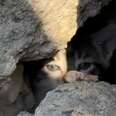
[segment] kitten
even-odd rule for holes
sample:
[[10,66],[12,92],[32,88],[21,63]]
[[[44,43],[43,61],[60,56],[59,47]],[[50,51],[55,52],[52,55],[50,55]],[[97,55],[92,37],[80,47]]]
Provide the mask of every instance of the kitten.
[[45,73],[47,73],[45,74],[49,77],[47,78],[58,80],[62,80],[64,76],[67,71],[67,65],[66,50],[64,49],[59,51],[58,51],[50,61],[47,62],[49,63],[47,63],[43,66],[41,70]]
[[68,58],[69,64],[69,68],[70,66],[71,70],[74,69],[75,69],[82,72],[89,74],[100,75],[107,70],[110,65],[110,60],[116,48],[116,24],[110,24],[108,25],[97,32],[84,39],[82,38],[76,38],[77,40],[72,43],[71,44],[71,50],[69,49],[70,54],[68,55],[72,57],[70,57]]
[[24,73],[27,81],[28,80],[29,80],[29,84],[32,89],[34,95],[37,102],[37,106],[39,102],[40,103],[41,100],[45,97],[47,92],[55,88],[59,85],[63,83],[64,82],[63,79],[64,76],[67,71],[67,65],[66,54],[66,50],[64,49],[59,51],[53,56],[53,58],[48,59],[36,62],[34,62],[27,64],[24,65],[24,70],[25,72]]

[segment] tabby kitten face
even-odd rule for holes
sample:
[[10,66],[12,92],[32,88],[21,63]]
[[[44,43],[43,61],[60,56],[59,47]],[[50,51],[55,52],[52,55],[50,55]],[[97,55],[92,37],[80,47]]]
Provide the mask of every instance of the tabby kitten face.
[[73,62],[74,66],[73,68],[80,71],[91,74],[95,74],[99,75],[100,74],[110,66],[110,61],[112,57],[114,50],[115,52],[116,46],[116,24],[110,24],[108,25],[97,32],[93,34],[88,37],[85,38],[89,38],[81,41],[79,41],[78,40],[79,39],[81,40],[81,38],[79,38],[77,39],[77,44],[75,41],[73,47],[75,48],[72,48],[72,59],[71,61]]
[[67,64],[66,53],[65,48],[64,50],[60,50],[51,60],[52,61],[50,61],[44,65],[42,69],[40,70],[43,71],[45,74],[46,72],[47,77],[51,79],[58,80],[62,80],[63,78],[63,77],[67,71]]
[[74,68],[79,71],[89,74],[98,75],[100,75],[101,71],[102,67],[101,69],[102,65],[100,61],[99,56],[98,56],[96,51],[92,50],[95,48],[91,48],[90,50],[90,48],[86,46],[86,48],[84,49],[79,49],[82,51],[76,50],[76,52],[74,54]]
[[81,57],[80,59],[78,56],[77,57],[75,53],[75,58],[76,60],[74,65],[76,70],[80,71],[87,74],[100,75],[102,70],[101,64],[95,61],[93,60],[95,59],[91,58],[91,56],[87,58],[82,59],[84,58]]

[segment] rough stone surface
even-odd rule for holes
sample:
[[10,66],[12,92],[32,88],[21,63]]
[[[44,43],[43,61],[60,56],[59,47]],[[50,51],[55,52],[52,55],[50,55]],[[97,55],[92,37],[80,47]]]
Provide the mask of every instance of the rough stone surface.
[[26,84],[23,79],[23,75],[22,77],[23,71],[23,67],[20,65],[18,65],[16,69],[11,76],[5,79],[1,80],[0,81],[0,116],[16,116],[17,113],[23,110],[31,110],[35,104],[34,98],[32,92]]
[[34,115],[28,112],[24,111],[22,112],[21,112],[16,116],[32,116]]
[[23,72],[23,66],[22,65],[18,65],[16,69],[12,74],[11,76],[5,79],[1,80],[0,81],[0,101],[2,101],[3,103],[3,101],[9,104],[13,103],[17,98],[17,97],[21,91],[23,84],[23,74],[22,76]]
[[46,97],[41,103],[36,110],[34,116],[116,116],[116,86],[110,85],[106,83],[102,82],[96,83],[92,82],[88,82],[80,81],[80,82],[68,84],[65,84],[58,87],[54,90],[48,93]]
[[87,19],[87,18],[95,16],[97,14],[99,14],[99,12],[101,9],[102,8],[110,2],[112,0],[106,0],[108,1],[104,0],[78,0],[77,15],[78,13],[77,18],[77,23],[78,27],[82,26]]
[[20,111],[27,110],[31,110],[29,109],[33,108],[34,102],[35,104],[32,93],[22,93],[24,94],[20,94],[17,98],[17,99],[14,103],[10,104],[8,104],[5,102],[0,102],[0,116],[16,116]]
[[46,58],[52,56],[56,49],[60,49],[64,48],[66,44],[72,37],[75,33],[79,26],[81,26],[86,19],[97,14],[103,6],[108,4],[110,0],[67,0],[45,0],[47,1],[41,0],[1,0],[0,3],[0,79],[2,79],[11,74],[16,69],[16,65],[19,61],[20,60],[33,60]]

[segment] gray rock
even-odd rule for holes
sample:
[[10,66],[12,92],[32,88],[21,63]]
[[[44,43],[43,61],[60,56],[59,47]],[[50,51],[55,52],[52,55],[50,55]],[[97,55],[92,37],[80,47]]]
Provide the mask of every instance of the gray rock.
[[50,57],[57,50],[66,47],[67,42],[70,41],[76,32],[77,29],[85,22],[88,17],[90,17],[94,16],[99,13],[101,8],[109,3],[110,0],[56,0],[47,0],[46,2],[42,0],[1,0],[0,3],[0,79],[2,79],[12,74],[12,72],[16,69],[16,65],[19,61],[20,60],[37,60]]
[[116,116],[116,87],[103,82],[96,83],[92,82],[88,82],[80,81],[80,82],[68,84],[65,84],[58,87],[54,90],[48,93],[46,97],[41,103],[36,110],[34,116]]
[[32,111],[34,106],[35,106],[35,102],[34,97],[31,90],[26,84],[24,81],[22,74],[23,74],[23,69],[22,65],[19,65],[19,63],[16,69],[11,76],[6,79],[0,80],[0,116],[16,116],[17,113],[23,110],[28,110]]
[[[54,8],[58,10],[58,11],[60,10],[55,7],[60,7],[61,4],[62,6],[62,2],[57,3],[56,6],[54,1],[50,1],[43,2],[43,0],[39,1],[25,0],[6,0],[4,1],[0,1],[0,75],[1,79],[5,77],[6,76],[8,76],[14,71],[19,60],[35,60],[40,59],[47,58],[53,55],[54,52],[56,52],[56,48],[59,46],[55,44],[55,40],[53,43],[53,39],[57,38],[55,39],[61,38],[62,35],[67,35],[58,33],[61,31],[59,27],[59,24],[54,24],[54,22],[57,18],[58,23],[59,22],[63,20],[60,17],[58,22],[58,20],[59,13],[55,13],[58,15],[57,17],[54,16],[56,16],[54,12],[50,13],[49,10]],[[69,32],[71,37],[67,36],[68,39],[72,37],[75,33],[76,29],[76,22],[74,17],[76,17],[76,13],[72,12],[75,16],[70,18],[73,20],[71,24],[74,26],[74,30],[72,26],[73,31]],[[62,21],[66,22],[69,22],[69,18],[68,20],[67,18]],[[47,2],[47,7],[44,7],[44,3],[45,3]],[[71,5],[70,3],[72,0],[65,5]],[[73,5],[78,4],[75,2],[73,2],[72,6]],[[56,38],[57,35],[61,35],[61,36]],[[45,15],[45,14],[49,11],[48,15]],[[65,27],[64,25],[61,25],[62,28]],[[53,21],[53,24],[51,24],[51,21]],[[63,9],[65,9],[64,6],[63,4]],[[51,5],[49,7],[49,4],[53,4]],[[76,7],[73,9],[76,10]],[[44,14],[45,16],[44,18],[43,16]],[[55,28],[56,28],[56,32],[55,32]],[[63,28],[63,32],[65,32]],[[67,9],[66,11],[63,12],[67,12]],[[66,32],[70,30],[65,30],[67,31]],[[54,36],[54,31],[55,33],[55,35]],[[52,33],[53,35],[50,34]]]
[[20,112],[17,116],[32,116],[34,115],[30,113],[25,111]]
[[1,80],[0,81],[0,103],[2,101],[3,103],[3,101],[7,104],[9,104],[14,103],[14,102],[17,98],[19,94],[22,90],[23,82],[24,84],[23,79],[23,74],[22,76],[23,72],[23,66],[22,65],[18,65],[16,69],[12,74],[11,76],[5,79]]
[[107,5],[108,5],[108,3],[112,0],[106,0],[108,1],[104,0],[78,0],[79,4],[78,8],[77,6],[78,9],[77,10],[78,14],[77,21],[79,25],[79,27],[83,25],[86,20],[90,17],[93,17],[100,12],[101,8]]
[[9,103],[6,101],[4,101],[0,100],[0,116],[15,116],[20,112],[25,110],[26,111],[32,111],[35,104],[34,97],[30,90],[24,87],[25,90],[21,91],[23,92],[21,93],[20,94],[17,98],[15,102],[11,103]]

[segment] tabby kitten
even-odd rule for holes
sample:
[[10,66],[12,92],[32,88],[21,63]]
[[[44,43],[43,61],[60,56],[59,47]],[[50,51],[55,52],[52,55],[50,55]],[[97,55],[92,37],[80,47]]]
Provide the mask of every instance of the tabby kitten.
[[107,70],[110,65],[110,61],[112,57],[114,50],[115,52],[116,46],[116,24],[110,24],[104,27],[100,30],[99,31],[94,33],[88,37],[84,38],[76,38],[77,40],[71,43],[69,46],[72,46],[69,49],[69,57],[68,55],[69,66],[71,70],[74,69],[75,69],[88,74],[101,75]]
[[45,63],[45,64],[42,68],[41,70],[45,73],[47,74],[48,78],[56,80],[62,80],[64,76],[67,71],[67,62],[66,53],[66,49],[61,49],[63,50],[58,51],[50,61],[47,62],[49,63]]
[[24,74],[26,78],[26,80],[29,80],[29,85],[32,89],[32,91],[34,95],[37,102],[37,103],[41,103],[40,102],[45,96],[47,92],[57,87],[58,85],[63,83],[63,78],[65,74],[67,71],[67,64],[66,55],[66,51],[67,50],[63,49],[59,51],[51,58],[36,62],[31,62],[26,64],[25,62],[24,67]]

